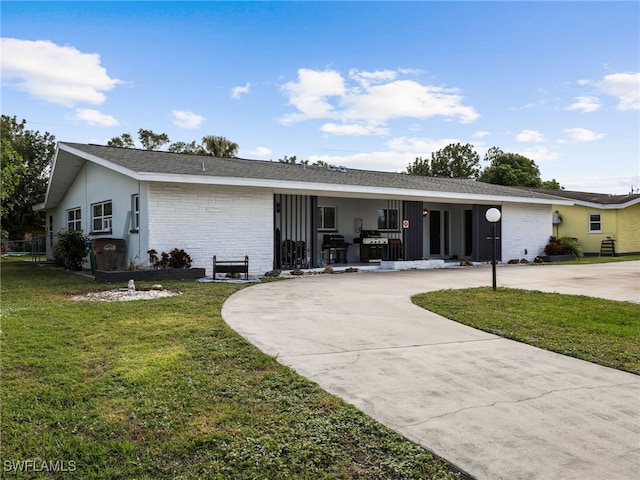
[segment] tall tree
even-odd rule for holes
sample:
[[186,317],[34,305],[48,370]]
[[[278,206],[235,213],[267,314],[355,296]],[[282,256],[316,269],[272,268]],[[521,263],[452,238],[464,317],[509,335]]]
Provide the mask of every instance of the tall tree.
[[296,155],[294,155],[289,157],[286,155],[282,158],[278,159],[279,163],[303,164],[307,165],[309,164],[309,160],[298,160]]
[[555,179],[544,181],[542,183],[542,188],[552,190],[564,190],[564,187],[554,178]]
[[500,185],[510,186],[541,187],[542,183],[540,177],[540,172],[538,167],[533,160],[516,153],[506,153],[496,147],[491,147],[485,156],[485,160],[490,164],[483,170],[478,179],[483,182]]
[[113,147],[124,148],[134,148],[135,146],[133,139],[129,133],[124,133],[117,137],[112,138],[107,142],[107,146]]
[[174,153],[195,154],[202,148],[197,146],[195,141],[188,143],[187,143],[181,141],[170,144],[167,150],[170,152]]
[[[29,232],[43,229],[44,219],[42,212],[33,212],[32,206],[45,200],[48,177],[55,152],[55,137],[48,132],[42,134],[38,131],[34,131],[26,129],[26,120],[18,121],[15,116],[1,115],[0,138],[2,142],[2,174],[3,188],[6,179],[10,190],[2,197],[2,228],[11,239],[23,239],[25,234]],[[5,172],[5,161],[7,161],[7,169]]]
[[139,129],[138,133],[138,137],[141,143],[146,150],[157,150],[163,145],[170,141],[168,135],[165,133],[158,134],[150,130],[144,129]]
[[432,153],[431,160],[431,175],[437,177],[472,179],[476,179],[480,173],[480,158],[473,148],[470,144],[461,145],[460,143],[448,145],[442,149]]
[[21,156],[13,147],[12,142],[2,137],[1,142],[1,156],[2,160],[0,174],[1,172],[0,183],[1,187],[0,192],[0,212],[2,217],[14,207],[16,199],[15,194],[17,188],[26,172],[26,167]]
[[417,157],[413,163],[407,166],[407,173],[411,175],[426,176],[431,176],[431,168],[429,159],[424,159],[421,157]]
[[214,136],[212,135],[203,137],[202,142],[202,147],[204,151],[202,153],[216,157],[236,157],[239,149],[238,144],[231,141],[222,136]]
[[442,149],[432,153],[430,161],[419,157],[413,163],[408,166],[407,170],[408,174],[417,175],[452,178],[476,179],[480,173],[480,158],[473,148],[470,144],[461,145],[460,143],[448,145]]
[[[147,129],[138,129],[138,139],[145,150],[157,150],[162,146],[170,141],[168,136],[165,132],[159,134]],[[135,148],[135,143],[130,133],[123,133],[121,136],[111,138],[107,143],[107,146],[123,148]]]

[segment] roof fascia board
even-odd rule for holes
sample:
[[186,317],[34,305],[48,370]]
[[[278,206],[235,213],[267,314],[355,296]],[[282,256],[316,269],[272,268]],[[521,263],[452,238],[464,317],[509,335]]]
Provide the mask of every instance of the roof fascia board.
[[598,203],[575,200],[575,204],[591,208],[604,209],[602,210],[617,209],[623,209],[634,205],[640,203],[640,198],[634,199],[624,203],[618,204],[602,204]]
[[56,171],[56,167],[61,143],[57,143],[54,158],[51,168],[48,181],[47,182],[47,189],[45,195],[45,199],[42,204],[43,208],[42,209],[46,208],[47,204],[49,203],[50,191],[54,174]]
[[86,160],[135,179],[138,180],[139,174],[132,170],[113,163],[105,159],[72,147],[61,142],[58,147],[63,150]]
[[497,203],[515,203],[561,205],[573,205],[573,201],[569,200],[559,201],[555,199],[548,199],[521,197],[515,197],[500,195],[486,195],[470,193],[457,193],[441,191],[377,187],[354,185],[332,184],[249,178],[200,176],[150,173],[141,172],[137,178],[142,181],[170,183],[180,183],[245,187],[266,188],[271,189],[280,193],[292,192],[332,196],[343,194],[371,198],[372,196],[400,198],[413,198],[434,201],[450,200],[460,203],[484,203],[488,204]]

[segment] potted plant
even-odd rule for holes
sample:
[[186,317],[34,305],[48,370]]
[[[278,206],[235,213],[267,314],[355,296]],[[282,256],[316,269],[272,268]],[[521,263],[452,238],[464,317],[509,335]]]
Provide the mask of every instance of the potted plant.
[[576,238],[570,237],[561,237],[551,236],[547,244],[544,249],[545,256],[543,260],[551,262],[566,261],[582,257],[583,255],[582,249]]
[[114,283],[127,281],[132,279],[136,280],[155,281],[162,280],[195,279],[205,277],[205,268],[192,268],[192,259],[190,255],[182,249],[173,248],[170,252],[161,252],[159,255],[156,250],[152,249],[147,252],[152,269],[142,270],[118,271],[96,271],[96,280]]

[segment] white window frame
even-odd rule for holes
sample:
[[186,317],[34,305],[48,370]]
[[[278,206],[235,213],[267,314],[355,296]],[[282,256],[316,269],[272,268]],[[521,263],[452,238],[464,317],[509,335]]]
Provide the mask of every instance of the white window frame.
[[[108,200],[106,201],[98,202],[91,205],[92,221],[91,225],[92,227],[92,233],[112,233],[112,221],[113,209],[112,200]],[[106,214],[105,212],[107,205],[112,213]],[[96,208],[100,208],[100,213],[96,215]],[[99,222],[99,228],[96,228],[96,222]]]
[[66,211],[66,215],[67,231],[82,231],[81,207],[77,207],[75,208],[71,208]]
[[[337,207],[333,206],[322,206],[318,206],[318,231],[337,231],[338,220],[337,219]],[[327,217],[325,213],[326,210],[333,210],[333,221],[334,219],[333,225],[328,225],[324,222]]]
[[[400,227],[399,213],[399,209],[393,209],[381,208],[377,210],[378,231],[398,231]],[[395,212],[395,225],[389,225],[389,221],[391,220],[391,216],[388,212]]]
[[140,227],[140,194],[133,194],[131,197],[131,214],[132,212],[131,223],[132,221],[131,228],[132,232],[138,232]]
[[[589,213],[588,216],[588,233],[602,233],[602,217],[600,213]],[[597,223],[598,229],[594,228],[594,227]],[[595,218],[593,217],[597,217],[597,221]]]

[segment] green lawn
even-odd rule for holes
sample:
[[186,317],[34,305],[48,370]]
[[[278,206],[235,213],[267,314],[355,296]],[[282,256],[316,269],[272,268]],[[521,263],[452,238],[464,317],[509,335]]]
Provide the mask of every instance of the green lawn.
[[445,290],[420,294],[413,297],[414,303],[424,308],[461,323],[504,337],[599,364],[634,373],[640,375],[640,305],[627,302],[618,302],[583,296],[565,295],[535,291],[501,288],[495,291],[490,288],[473,288],[460,290]]
[[[69,301],[72,294],[111,288],[84,277],[18,260],[2,260],[1,404],[3,478],[155,479],[159,478],[202,479],[411,479],[415,478],[446,479],[458,477],[448,467],[420,448],[258,351],[225,325],[220,316],[221,304],[241,286],[190,282],[166,282],[164,287],[180,289],[184,295],[160,299],[105,303]],[[41,472],[46,468],[68,472]]]
[[640,260],[640,255],[626,255],[622,256],[618,256],[614,257],[608,256],[591,256],[583,257],[568,261],[562,262],[557,262],[564,264],[585,264],[606,263],[627,261],[631,261]]

